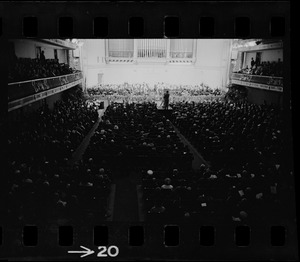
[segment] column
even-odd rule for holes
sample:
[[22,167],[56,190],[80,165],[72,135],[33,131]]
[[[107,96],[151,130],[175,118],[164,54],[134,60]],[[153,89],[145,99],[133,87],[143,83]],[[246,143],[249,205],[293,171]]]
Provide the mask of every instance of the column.
[[133,58],[136,62],[137,58],[138,46],[138,40],[136,39],[134,39],[134,49]]
[[231,74],[230,70],[231,66],[231,58],[232,54],[233,40],[232,39],[228,40],[229,42],[229,48],[227,58],[228,59],[226,71],[226,78],[225,87],[229,84],[230,74]]
[[166,59],[168,60],[170,57],[170,43],[171,43],[170,39],[167,39],[166,54]]
[[193,42],[193,54],[192,59],[193,57],[193,62],[196,62],[197,54],[197,39],[194,39]]
[[145,40],[147,41],[147,57],[149,57],[149,49],[150,51],[149,44],[149,39]]
[[107,63],[107,59],[109,56],[109,45],[108,47],[109,43],[109,41],[107,38],[105,41],[105,59]]
[[142,56],[144,59],[145,55],[145,39],[142,39]]

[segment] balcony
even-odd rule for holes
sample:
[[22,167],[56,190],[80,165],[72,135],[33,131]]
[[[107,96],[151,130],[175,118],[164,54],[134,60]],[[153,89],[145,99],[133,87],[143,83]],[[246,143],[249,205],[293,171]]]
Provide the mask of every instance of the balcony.
[[56,46],[62,47],[62,48],[71,50],[75,50],[77,47],[78,46],[74,43],[70,42],[60,39],[41,39],[38,41],[44,42],[51,45]]
[[241,85],[249,87],[267,90],[281,92],[283,92],[283,77],[262,76],[260,75],[253,75],[238,73],[232,73],[231,78],[231,83],[234,84]]
[[82,72],[77,72],[71,74],[53,77],[25,81],[12,83],[8,83],[8,112],[34,102],[52,95],[63,91],[79,84],[82,82]]

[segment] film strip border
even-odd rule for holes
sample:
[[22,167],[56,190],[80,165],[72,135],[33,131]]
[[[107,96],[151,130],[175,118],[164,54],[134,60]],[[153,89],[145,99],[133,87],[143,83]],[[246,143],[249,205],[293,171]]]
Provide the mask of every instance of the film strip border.
[[1,238],[2,254],[10,254],[10,257],[55,257],[75,259],[88,252],[91,258],[103,257],[98,252],[103,247],[106,257],[122,259],[178,259],[182,260],[207,259],[237,259],[241,258],[254,259],[262,259],[291,260],[295,259],[296,249],[292,244],[296,239],[296,233],[290,228],[280,225],[263,225],[254,228],[247,225],[228,226],[224,225],[215,226],[207,224],[197,226],[189,223],[143,224],[115,223],[111,224],[85,225],[74,227],[69,225],[61,226],[45,226],[28,225],[12,229],[1,228]]
[[[284,40],[284,56],[290,58],[289,42],[290,24],[290,2],[168,2],[164,3],[160,2],[72,2],[58,3],[5,2],[0,4],[0,39],[13,38],[45,38],[49,39],[64,38],[128,38],[132,37],[155,38],[279,38]],[[0,247],[1,257],[12,254],[18,257],[23,256],[32,256],[75,258],[76,253],[71,257],[68,251],[84,251],[80,246],[87,248],[94,251],[93,257],[97,259],[100,246],[116,246],[119,250],[119,255],[115,258],[138,259],[182,259],[186,260],[203,259],[237,259],[241,258],[254,259],[295,259],[297,238],[294,226],[287,223],[283,225],[269,225],[252,227],[245,225],[234,227],[207,225],[200,226],[187,223],[181,225],[171,224],[134,225],[113,223],[108,225],[94,226],[82,225],[78,226],[52,227],[29,225],[20,228],[10,227],[0,227],[1,235]],[[284,94],[288,98],[290,81],[284,80]],[[111,254],[115,255],[116,249],[110,249]],[[78,258],[84,253],[78,253]],[[290,71],[288,67],[285,74]]]
[[0,34],[8,38],[24,37],[53,38],[70,38],[74,37],[89,38],[99,38],[154,37],[158,38],[162,37],[197,38],[201,37],[228,38],[247,38],[251,37],[264,38],[285,37],[289,31],[290,18],[289,11],[289,2],[196,2],[152,2],[69,2],[65,3],[55,2],[40,3],[28,2],[22,2],[0,3]]

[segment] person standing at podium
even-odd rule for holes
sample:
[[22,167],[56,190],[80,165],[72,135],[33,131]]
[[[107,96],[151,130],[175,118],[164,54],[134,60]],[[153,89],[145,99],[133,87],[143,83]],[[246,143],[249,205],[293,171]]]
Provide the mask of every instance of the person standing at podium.
[[164,109],[167,110],[169,106],[169,95],[170,97],[168,89],[164,95]]

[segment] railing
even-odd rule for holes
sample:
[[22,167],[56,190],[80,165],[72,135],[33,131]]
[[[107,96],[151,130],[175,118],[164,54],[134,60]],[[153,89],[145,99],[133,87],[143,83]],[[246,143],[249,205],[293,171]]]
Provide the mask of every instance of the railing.
[[24,106],[39,100],[63,91],[68,89],[81,83],[82,81],[82,75],[81,71],[76,73],[70,74],[62,76],[53,77],[28,81],[19,82],[15,83],[9,83],[8,90],[8,112]]
[[191,64],[195,63],[196,59],[195,61],[195,58],[168,58],[167,61],[169,64],[178,64],[176,63],[183,64]]
[[66,41],[61,39],[43,39],[39,40],[50,44],[58,45],[58,46],[66,48],[75,50],[77,47],[77,45],[71,42]]
[[82,72],[76,72],[78,73],[74,73],[66,75],[37,79],[24,81],[11,83],[8,84],[8,100],[9,102],[22,98],[32,95],[36,94],[43,91],[52,89],[61,86],[65,85],[69,83],[74,82],[82,78]]
[[254,75],[238,73],[232,73],[231,78],[231,83],[236,84],[262,89],[263,89],[282,92],[283,90],[283,77],[264,76],[258,75]]

